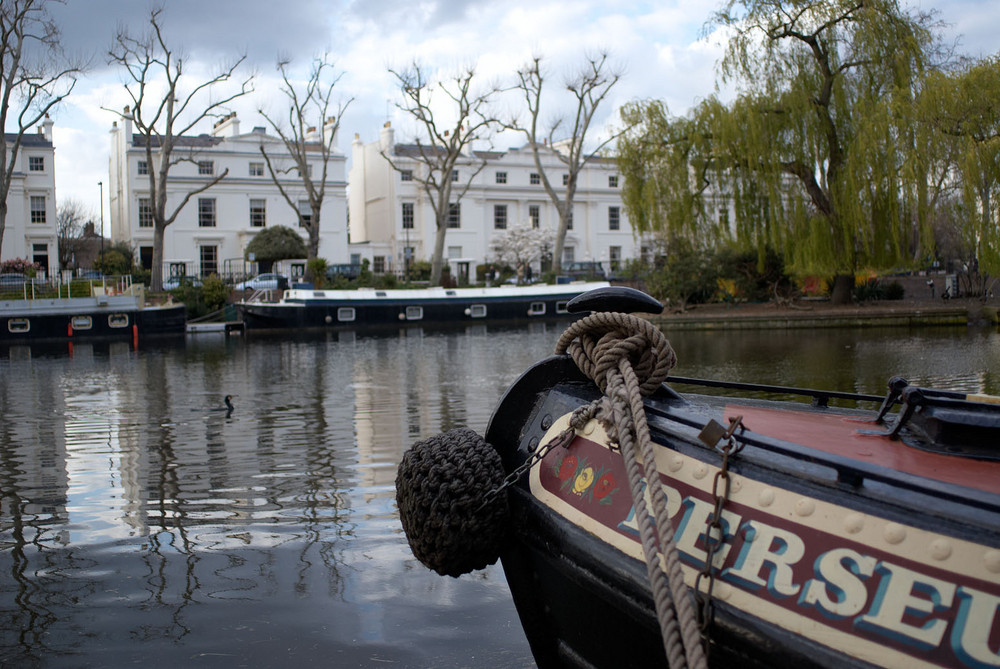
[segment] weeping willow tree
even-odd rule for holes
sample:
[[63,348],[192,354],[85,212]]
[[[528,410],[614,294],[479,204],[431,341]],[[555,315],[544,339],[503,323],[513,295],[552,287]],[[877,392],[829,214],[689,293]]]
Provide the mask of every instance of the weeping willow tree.
[[[761,256],[769,245],[781,251],[791,272],[836,275],[834,300],[849,298],[852,277],[859,268],[893,268],[918,256],[925,236],[915,233],[908,190],[904,185],[915,141],[909,129],[914,87],[921,77],[932,42],[929,16],[904,12],[895,0],[728,0],[711,22],[732,35],[719,69],[721,82],[734,85],[741,93],[728,105],[711,96],[682,118],[671,118],[661,103],[648,101],[627,106],[622,115],[631,128],[619,144],[629,219],[650,230],[725,238],[732,235],[740,245],[757,248]],[[736,218],[731,222],[718,211],[727,205]]]
[[[966,262],[970,271],[996,276],[1000,273],[1000,55],[976,62],[971,62],[951,73],[936,72],[928,76],[918,101],[919,116],[927,127],[949,147],[948,162],[950,182],[959,188],[961,206],[959,230],[967,250]],[[987,278],[979,289],[988,289]]]

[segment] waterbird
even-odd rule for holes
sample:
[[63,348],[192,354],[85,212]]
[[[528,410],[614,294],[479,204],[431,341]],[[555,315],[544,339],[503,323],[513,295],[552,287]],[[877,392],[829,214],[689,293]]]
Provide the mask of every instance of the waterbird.
[[224,402],[225,406],[213,409],[213,411],[225,411],[227,416],[231,415],[235,408],[231,401],[233,397],[232,395],[225,395]]

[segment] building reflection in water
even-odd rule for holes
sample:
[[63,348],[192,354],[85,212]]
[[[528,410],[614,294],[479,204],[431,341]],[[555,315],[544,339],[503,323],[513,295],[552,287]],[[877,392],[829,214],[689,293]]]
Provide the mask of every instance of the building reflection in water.
[[[100,645],[130,652],[155,639],[182,645],[238,646],[253,626],[240,618],[283,620],[312,614],[321,622],[331,608],[350,608],[334,636],[384,643],[400,614],[393,604],[402,599],[455,601],[468,584],[423,578],[392,581],[418,568],[400,531],[394,503],[395,466],[412,441],[464,424],[482,431],[498,396],[526,365],[550,352],[554,331],[526,347],[523,332],[509,346],[480,326],[466,332],[436,333],[406,330],[378,338],[343,332],[312,340],[198,340],[137,350],[97,344],[76,347],[73,352],[18,350],[0,358],[0,608],[5,622],[0,637],[0,664],[34,663],[51,654],[78,653],[100,658]],[[219,631],[219,616],[232,618],[230,638],[205,639],[205,627]],[[235,395],[236,412],[217,411],[225,394]]]

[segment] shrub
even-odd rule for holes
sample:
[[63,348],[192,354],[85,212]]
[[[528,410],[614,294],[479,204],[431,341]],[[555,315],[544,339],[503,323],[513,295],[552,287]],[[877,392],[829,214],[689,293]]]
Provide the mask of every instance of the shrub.
[[670,244],[662,263],[650,273],[647,282],[648,288],[654,296],[684,310],[691,303],[706,301],[716,290],[718,273],[714,254],[681,238],[675,238]]
[[885,285],[884,294],[884,299],[889,300],[902,300],[906,291],[903,286],[899,281],[893,280]]
[[391,289],[397,287],[397,280],[395,274],[383,274],[374,278],[374,287],[378,289]]
[[715,255],[721,279],[727,280],[727,286],[732,289],[731,295],[752,302],[766,302],[778,296],[783,296],[791,293],[792,281],[785,271],[783,258],[773,248],[767,247],[762,257],[756,250],[742,251],[731,249],[722,249]]
[[230,288],[222,280],[218,275],[213,273],[205,279],[201,288],[201,296],[208,311],[216,311],[223,308],[227,302],[230,294]]
[[324,289],[327,275],[328,264],[326,260],[322,258],[314,258],[306,262],[306,279],[313,283],[315,289]]
[[14,258],[3,261],[0,265],[0,273],[14,273],[23,274],[29,277],[34,277],[41,268],[41,264],[32,262],[27,259],[17,258]]

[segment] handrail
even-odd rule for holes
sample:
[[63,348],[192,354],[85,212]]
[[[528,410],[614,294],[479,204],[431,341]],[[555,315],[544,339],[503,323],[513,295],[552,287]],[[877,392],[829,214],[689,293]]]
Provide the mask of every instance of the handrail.
[[271,289],[256,289],[252,294],[250,298],[243,301],[245,302],[271,302]]
[[669,376],[665,381],[683,384],[730,389],[755,391],[782,394],[801,395],[811,397],[815,406],[826,406],[829,399],[837,399],[872,402],[880,402],[884,401],[884,396],[880,396],[846,392],[770,385],[754,383],[747,383],[685,377]]

